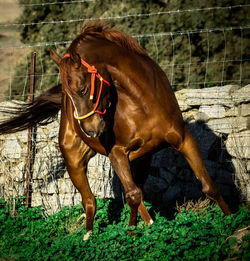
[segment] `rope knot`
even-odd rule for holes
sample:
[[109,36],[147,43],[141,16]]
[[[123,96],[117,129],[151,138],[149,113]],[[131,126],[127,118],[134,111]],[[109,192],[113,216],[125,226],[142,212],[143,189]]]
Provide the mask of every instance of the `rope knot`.
[[97,72],[97,68],[96,70],[95,66],[91,65],[93,66],[89,66],[88,68],[88,72],[94,74],[92,73],[96,74]]

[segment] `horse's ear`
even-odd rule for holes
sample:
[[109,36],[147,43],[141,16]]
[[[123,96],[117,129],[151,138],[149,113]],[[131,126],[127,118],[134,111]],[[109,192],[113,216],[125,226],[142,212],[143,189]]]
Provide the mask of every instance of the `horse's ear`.
[[50,50],[50,56],[53,61],[59,66],[60,63],[62,59],[56,52],[55,50],[51,49]]

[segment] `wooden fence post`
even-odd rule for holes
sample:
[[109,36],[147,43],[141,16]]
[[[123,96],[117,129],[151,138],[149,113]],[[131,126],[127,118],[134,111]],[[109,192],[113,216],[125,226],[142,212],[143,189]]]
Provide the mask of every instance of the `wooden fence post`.
[[[32,187],[31,183],[32,177],[32,172],[34,160],[35,152],[35,137],[36,129],[32,127],[28,129],[28,135],[27,150],[26,171],[26,179],[25,177],[26,185],[26,194],[25,203],[26,207],[30,207],[31,205],[31,201]],[[33,104],[34,100],[35,88],[35,81],[36,61],[36,53],[32,52],[31,56],[30,73],[30,85],[29,104]]]

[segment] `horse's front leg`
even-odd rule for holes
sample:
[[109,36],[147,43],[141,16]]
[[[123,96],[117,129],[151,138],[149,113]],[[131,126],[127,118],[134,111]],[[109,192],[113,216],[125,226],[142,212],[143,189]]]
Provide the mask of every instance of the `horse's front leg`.
[[86,174],[87,172],[87,165],[90,158],[97,154],[88,146],[87,146],[75,132],[71,124],[66,118],[62,118],[61,121],[59,136],[59,142],[61,151],[63,155],[68,172],[71,179],[74,185],[81,194],[83,206],[85,210],[86,216],[86,229],[87,233],[83,239],[87,239],[90,233],[93,229],[93,224],[94,218],[96,211],[96,201],[94,196],[90,188]]
[[114,146],[111,151],[109,155],[109,156],[111,163],[123,186],[125,191],[126,200],[130,208],[130,215],[129,226],[136,226],[137,224],[137,218],[138,208],[141,202],[141,194],[139,189],[136,185],[133,179],[131,174],[128,156],[123,147],[118,146]]

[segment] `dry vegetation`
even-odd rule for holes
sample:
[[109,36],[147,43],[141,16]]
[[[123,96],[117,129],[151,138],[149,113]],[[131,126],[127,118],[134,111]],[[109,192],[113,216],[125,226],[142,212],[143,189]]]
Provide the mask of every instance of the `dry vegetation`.
[[185,208],[185,212],[191,211],[195,212],[199,212],[203,211],[209,206],[213,206],[215,205],[211,200],[207,198],[203,200],[202,198],[201,198],[196,201],[190,200],[186,201],[186,200],[183,201],[185,202],[179,205],[178,201],[176,201],[176,209],[178,213],[181,213]]

